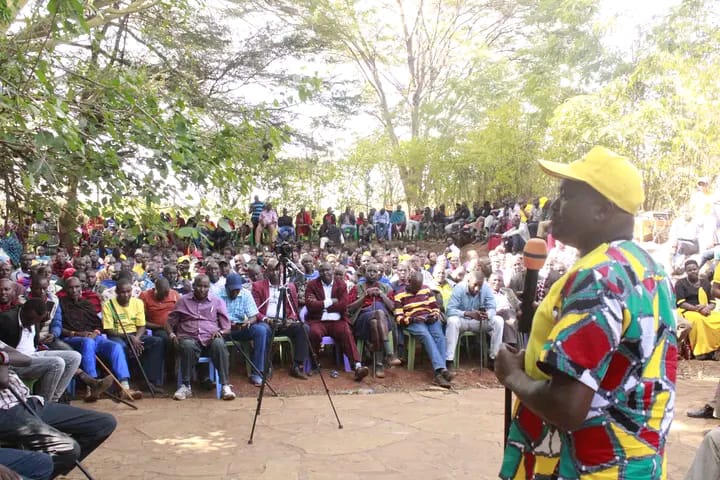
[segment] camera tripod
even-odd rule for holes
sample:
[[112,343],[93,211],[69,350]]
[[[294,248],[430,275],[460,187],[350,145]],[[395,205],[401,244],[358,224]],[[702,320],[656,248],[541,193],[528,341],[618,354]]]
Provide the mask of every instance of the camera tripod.
[[[267,349],[260,390],[257,399],[257,404],[248,444],[252,444],[258,415],[260,414],[265,389],[267,382],[267,376],[272,358],[272,345],[275,337],[275,333],[278,328],[288,326],[286,307],[290,307],[296,313],[289,297],[288,286],[290,282],[287,278],[287,273],[288,265],[296,271],[301,271],[286,255],[282,254],[279,259],[280,261],[280,282],[277,309],[272,320],[272,331],[269,344],[271,346]],[[310,340],[308,331],[304,325],[300,325],[308,346],[308,351],[318,371],[326,394],[337,422],[339,430],[343,428],[322,371],[317,354],[313,349]]]

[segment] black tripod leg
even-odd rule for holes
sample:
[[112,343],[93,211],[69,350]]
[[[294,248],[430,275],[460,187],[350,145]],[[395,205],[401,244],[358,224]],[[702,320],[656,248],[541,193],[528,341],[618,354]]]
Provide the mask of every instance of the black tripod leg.
[[[264,371],[262,375],[262,381],[257,399],[257,403],[250,436],[248,441],[248,445],[253,443],[254,433],[256,426],[257,419],[260,413],[261,408],[264,395],[264,391],[267,384],[267,375],[269,368],[269,361],[272,358],[269,358],[271,349],[268,349],[268,352],[266,352],[266,359],[264,367]],[[273,327],[270,342],[270,346],[274,342],[275,331]],[[282,305],[282,301],[281,299],[280,305]]]
[[[263,378],[265,377],[264,373],[258,369],[256,365],[252,361],[249,357],[247,353],[239,346],[237,342],[233,340],[233,344],[238,352],[242,355],[246,362],[251,366],[251,370],[259,375]],[[279,396],[275,390],[272,387],[269,382],[266,381],[267,387],[273,394],[275,397]],[[269,347],[272,348],[272,342]]]
[[316,353],[312,347],[309,336],[308,330],[306,330],[305,325],[302,325],[303,332],[306,337],[309,352],[313,360],[314,365],[317,367],[324,389],[330,403],[333,412],[335,417],[338,424],[338,428],[340,429],[344,428],[340,420],[333,401],[326,383],[318,357]]

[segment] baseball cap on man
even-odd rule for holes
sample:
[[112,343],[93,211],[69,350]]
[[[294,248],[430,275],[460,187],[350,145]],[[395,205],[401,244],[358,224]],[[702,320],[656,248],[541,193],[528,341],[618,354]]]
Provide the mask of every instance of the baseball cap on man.
[[240,274],[232,273],[227,276],[225,286],[228,291],[239,290],[241,289],[243,284],[243,280]]
[[602,146],[595,146],[583,158],[567,164],[549,161],[539,160],[540,167],[548,174],[555,177],[579,181],[586,183],[620,208],[628,213],[635,215],[641,207],[645,199],[642,177],[638,169],[625,157],[619,155]]

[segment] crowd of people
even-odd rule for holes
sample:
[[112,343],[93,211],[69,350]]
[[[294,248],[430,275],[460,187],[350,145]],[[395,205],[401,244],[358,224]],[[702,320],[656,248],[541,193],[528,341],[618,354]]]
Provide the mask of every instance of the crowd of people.
[[[490,368],[502,343],[517,343],[516,322],[524,273],[520,254],[513,252],[512,241],[497,246],[488,256],[470,248],[463,255],[451,236],[434,249],[419,248],[413,243],[336,244],[276,243],[277,249],[247,245],[214,250],[145,243],[133,251],[122,248],[59,249],[50,256],[43,245],[25,248],[16,264],[0,252],[0,339],[5,350],[25,359],[10,366],[27,399],[47,405],[69,402],[69,392],[78,392],[84,401],[93,402],[111,392],[130,402],[141,398],[145,392],[163,396],[169,379],[178,379],[173,398],[180,401],[193,396],[193,380],[204,382],[196,365],[200,357],[209,357],[216,371],[220,399],[231,400],[236,397],[230,382],[230,355],[236,347],[247,354],[250,384],[261,386],[263,376],[274,367],[273,337],[288,337],[293,346],[289,376],[303,382],[318,369],[310,352],[320,352],[323,337],[330,337],[349,361],[354,379],[361,382],[369,373],[382,380],[387,368],[397,368],[405,361],[407,337],[414,336],[424,348],[432,366],[431,383],[450,389],[455,375],[454,359],[460,335],[467,331],[486,334]],[[557,244],[541,277],[540,295],[574,260],[573,250]],[[66,458],[61,465],[53,457],[55,473],[69,469]],[[62,430],[56,434],[64,439],[76,433]],[[24,440],[13,437],[13,444],[25,448]],[[81,458],[92,450],[87,448],[73,458]],[[0,424],[7,412],[0,409]],[[8,439],[0,429],[0,441]],[[107,426],[103,439],[113,430]]]
[[[106,249],[107,233],[123,229],[113,221],[96,219],[82,227],[79,246],[49,253],[45,246],[24,244],[20,256],[0,254],[0,442],[23,450],[0,449],[0,463],[21,471],[30,455],[35,469],[28,478],[51,478],[68,471],[114,431],[113,417],[64,404],[73,390],[89,403],[108,393],[133,402],[148,392],[181,401],[193,396],[193,386],[214,379],[219,400],[236,398],[230,381],[231,359],[252,385],[262,386],[264,376],[277,369],[276,336],[292,344],[288,376],[302,383],[320,368],[314,357],[330,337],[358,383],[371,374],[382,381],[388,369],[398,369],[408,358],[409,339],[418,340],[430,364],[429,382],[442,388],[453,388],[460,337],[470,331],[486,347],[486,364],[518,398],[500,478],[516,478],[519,472],[573,476],[577,472],[636,471],[644,479],[660,472],[672,411],[677,357],[720,360],[720,316],[714,302],[720,297],[720,269],[716,269],[715,241],[703,232],[694,240],[677,224],[671,236],[673,277],[633,239],[633,218],[644,200],[640,175],[627,159],[599,147],[572,165],[541,163],[543,170],[562,179],[558,201],[542,198],[500,207],[488,203],[458,204],[452,216],[442,206],[406,215],[401,208],[355,213],[349,208],[337,217],[331,208],[319,220],[303,207],[294,218],[255,197],[247,225],[224,218],[215,223],[198,215],[187,221],[162,214],[168,224],[198,226],[204,234],[187,243],[171,234],[158,238],[133,238]],[[546,238],[550,252],[538,276],[533,329],[529,338],[519,334],[517,324],[526,275],[521,250],[532,237]],[[688,478],[700,478],[720,463],[710,458],[720,443],[720,428],[707,435]],[[703,197],[707,181],[700,181],[694,204],[702,216],[700,232],[712,227]],[[720,384],[714,398],[688,416],[717,418]],[[200,357],[208,357],[215,372],[197,367]],[[644,455],[634,454],[638,437],[642,439]],[[443,242],[412,242],[428,235]],[[51,433],[38,442],[36,436],[45,429]],[[24,421],[33,425],[29,432],[20,428]],[[557,437],[559,447],[544,451]],[[23,403],[40,415],[35,419]]]

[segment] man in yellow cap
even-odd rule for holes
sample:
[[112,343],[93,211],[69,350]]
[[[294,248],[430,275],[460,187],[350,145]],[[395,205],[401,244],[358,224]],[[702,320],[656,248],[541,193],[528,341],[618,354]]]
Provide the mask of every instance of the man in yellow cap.
[[641,208],[644,198],[641,174],[627,159],[601,147],[595,147],[582,159],[569,164],[541,161],[540,166],[548,174],[561,179],[559,198],[552,206],[552,230],[557,239],[579,250],[581,258],[549,291],[535,313],[526,352],[502,348],[495,361],[495,376],[518,397],[500,474],[503,479],[559,478],[568,479],[665,479],[667,475],[664,453],[666,439],[673,416],[677,354],[674,313],[675,300],[670,280],[662,269],[632,238],[635,213]]

